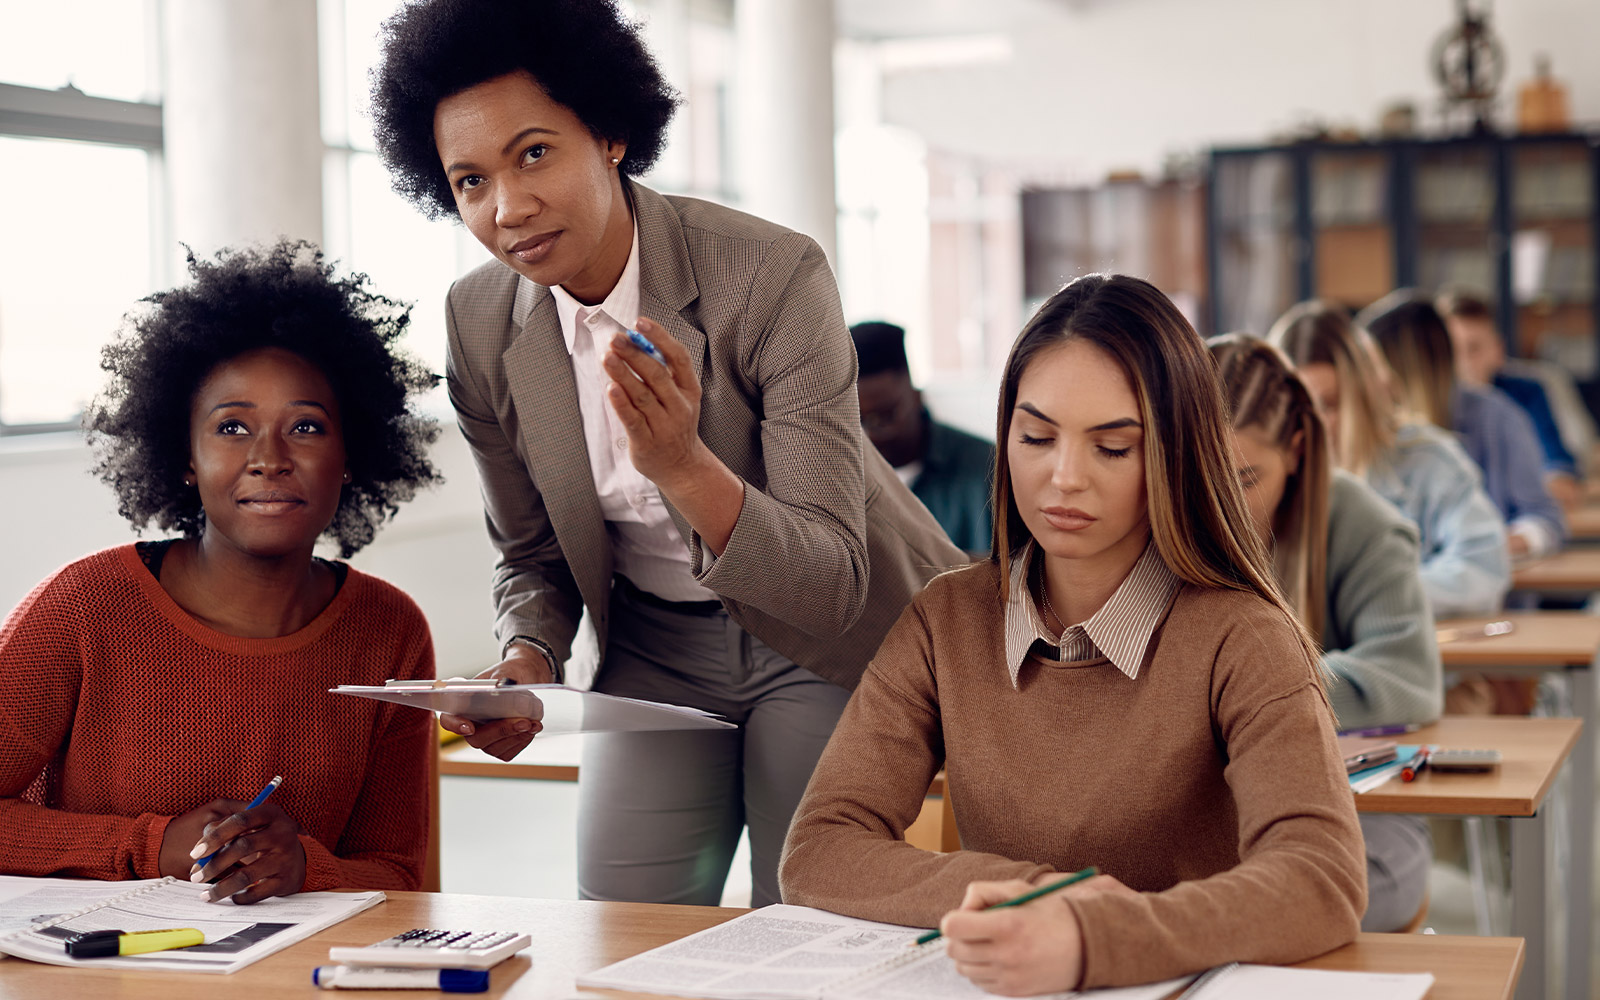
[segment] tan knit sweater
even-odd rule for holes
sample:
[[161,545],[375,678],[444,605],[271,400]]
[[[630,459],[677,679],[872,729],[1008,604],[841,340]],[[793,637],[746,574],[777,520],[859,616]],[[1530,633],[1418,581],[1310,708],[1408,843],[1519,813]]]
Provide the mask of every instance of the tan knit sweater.
[[[1021,878],[1096,865],[1142,894],[1093,894],[1069,900],[1084,932],[1084,988],[1154,981],[1231,961],[1292,963],[1352,941],[1366,903],[1364,847],[1347,781],[1335,752],[1330,712],[1287,620],[1266,602],[1242,593],[1183,586],[1157,628],[1136,681],[1103,659],[1058,664],[1029,657],[1014,688],[1003,662],[1003,624],[994,565],[982,563],[938,577],[902,614],[864,676],[814,773],[787,838],[780,871],[783,900],[879,921],[930,927],[959,903],[970,881]],[[903,831],[916,818],[931,779],[944,766],[964,850],[938,855],[905,844]]]

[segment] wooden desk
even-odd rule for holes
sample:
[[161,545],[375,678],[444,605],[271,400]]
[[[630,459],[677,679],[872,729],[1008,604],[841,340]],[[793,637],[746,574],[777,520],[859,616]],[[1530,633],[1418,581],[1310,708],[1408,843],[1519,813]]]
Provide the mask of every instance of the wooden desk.
[[[632,996],[610,991],[577,991],[573,977],[738,916],[739,909],[396,892],[386,902],[231,976],[61,968],[14,960],[0,961],[0,999],[91,995],[104,1000],[184,1000],[222,996],[327,996],[311,984],[311,970],[327,962],[328,947],[366,944],[413,927],[496,928],[530,932],[535,942],[529,951],[495,968],[488,997],[541,1000]],[[1521,939],[1364,934],[1355,943],[1302,964],[1307,967],[1384,972],[1432,972],[1437,979],[1428,1000],[1510,1000],[1525,954]],[[420,997],[437,995],[413,990]]]
[[1582,724],[1578,719],[1489,716],[1448,717],[1402,738],[1404,742],[1433,744],[1453,748],[1491,748],[1500,750],[1505,758],[1499,767],[1486,773],[1446,774],[1425,770],[1410,784],[1396,779],[1356,797],[1358,812],[1464,816],[1534,817],[1578,739]]
[[[1565,672],[1569,702],[1562,708],[1585,723],[1571,756],[1571,798],[1568,821],[1571,855],[1564,881],[1573,886],[1593,884],[1595,865],[1596,736],[1599,731],[1595,660],[1600,653],[1600,618],[1579,612],[1544,612],[1509,613],[1494,618],[1512,621],[1514,629],[1506,635],[1457,640],[1439,645],[1444,668],[1464,673],[1531,674],[1553,671]],[[1587,893],[1569,892],[1567,908],[1567,1000],[1589,1000],[1591,987],[1593,918]],[[1439,627],[1472,629],[1492,619],[1474,618],[1439,623]],[[1535,967],[1543,967],[1541,943],[1530,937],[1529,950]],[[1513,839],[1525,832],[1523,823],[1513,823]]]
[[1512,589],[1551,593],[1588,592],[1600,590],[1600,546],[1582,546],[1567,549],[1553,555],[1513,565]]
[[[1437,744],[1443,747],[1500,749],[1504,762],[1489,773],[1447,774],[1425,771],[1412,783],[1393,780],[1356,798],[1357,812],[1466,816],[1502,816],[1512,818],[1512,932],[1526,939],[1529,962],[1518,996],[1535,1000],[1544,1000],[1546,979],[1556,979],[1558,971],[1549,955],[1547,922],[1548,832],[1543,803],[1559,771],[1578,742],[1583,723],[1576,718],[1448,717],[1403,738],[1405,742]],[[1574,931],[1582,929],[1584,949],[1568,953],[1565,997],[1588,998],[1590,968],[1587,945],[1590,881],[1578,882],[1573,874],[1563,872],[1569,949],[1577,945]]]
[[1574,544],[1592,544],[1600,541],[1600,504],[1592,500],[1583,506],[1566,512],[1566,516],[1570,539]]

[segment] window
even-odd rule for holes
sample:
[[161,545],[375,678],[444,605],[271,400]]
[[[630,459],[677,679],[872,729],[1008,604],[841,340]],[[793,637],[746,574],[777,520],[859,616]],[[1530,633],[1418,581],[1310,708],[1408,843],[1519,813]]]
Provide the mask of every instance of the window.
[[0,39],[0,181],[7,193],[5,240],[0,241],[0,434],[70,427],[102,382],[97,356],[130,306],[163,282],[162,265],[154,249],[159,223],[160,106],[154,103],[154,0],[60,0],[10,11]]

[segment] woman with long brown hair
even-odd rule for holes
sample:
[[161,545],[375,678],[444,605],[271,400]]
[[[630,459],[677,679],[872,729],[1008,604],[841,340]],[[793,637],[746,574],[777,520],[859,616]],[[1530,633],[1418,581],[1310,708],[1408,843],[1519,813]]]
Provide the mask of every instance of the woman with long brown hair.
[[[991,559],[935,578],[894,626],[868,669],[815,772],[786,844],[781,876],[784,899],[865,918],[942,928],[958,970],[987,991],[1020,994],[1153,981],[1230,961],[1295,962],[1351,940],[1365,904],[1365,872],[1353,802],[1332,742],[1333,718],[1316,665],[1316,648],[1280,591],[1237,484],[1224,405],[1204,344],[1169,300],[1146,281],[1094,274],[1074,281],[1048,300],[1020,334],[1006,366],[997,420],[996,523]],[[932,776],[942,765],[962,837],[963,850],[934,856],[904,843]],[[1015,910],[976,912],[1091,864],[1103,875]]]
[[[1310,394],[1281,353],[1257,338],[1232,333],[1209,341],[1232,418],[1240,480],[1257,534],[1271,547],[1279,583],[1324,651],[1320,660],[1340,729],[1433,722],[1441,715],[1443,696],[1441,663],[1419,570],[1417,528],[1357,477],[1331,466],[1326,430]],[[1408,925],[1425,901],[1431,848],[1427,825],[1419,816],[1365,815],[1361,817],[1368,863],[1368,905],[1363,930],[1394,931]]]
[[1493,613],[1501,607],[1510,584],[1510,559],[1504,522],[1482,485],[1479,471],[1448,432],[1401,410],[1395,403],[1386,362],[1371,338],[1339,305],[1309,300],[1290,308],[1273,326],[1267,339],[1284,353],[1315,400],[1329,434],[1330,452],[1337,467],[1359,476],[1418,527],[1422,576],[1433,614],[1438,618]]

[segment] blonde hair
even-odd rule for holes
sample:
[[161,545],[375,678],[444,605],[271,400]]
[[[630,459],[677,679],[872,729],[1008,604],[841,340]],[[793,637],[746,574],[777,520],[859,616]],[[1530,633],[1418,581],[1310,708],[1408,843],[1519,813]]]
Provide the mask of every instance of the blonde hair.
[[1318,646],[1279,589],[1265,542],[1256,536],[1233,464],[1230,431],[1215,369],[1198,334],[1168,298],[1150,283],[1130,276],[1091,274],[1072,281],[1044,303],[1020,333],[1006,363],[998,408],[994,497],[995,523],[991,560],[999,566],[1000,600],[1008,601],[1011,562],[1032,538],[1020,515],[1012,491],[1008,459],[1011,419],[1023,373],[1040,352],[1077,339],[1094,345],[1119,363],[1132,385],[1146,432],[1143,449],[1149,522],[1156,551],[1178,577],[1195,586],[1253,593],[1283,611],[1295,629],[1313,675],[1322,683]]
[[1272,326],[1267,339],[1298,369],[1310,364],[1330,364],[1340,383],[1337,446],[1333,457],[1338,466],[1356,475],[1364,475],[1377,458],[1393,446],[1402,420],[1390,390],[1390,378],[1383,357],[1366,332],[1351,320],[1344,308],[1330,302],[1312,299],[1289,308]]
[[1313,637],[1323,640],[1326,591],[1328,529],[1332,472],[1326,430],[1308,390],[1281,353],[1263,340],[1241,333],[1212,338],[1207,345],[1217,366],[1234,429],[1258,428],[1281,452],[1299,455],[1298,469],[1291,474],[1273,519],[1272,553],[1278,582]]
[[1454,352],[1445,322],[1430,300],[1411,290],[1397,290],[1358,313],[1356,322],[1370,332],[1396,377],[1393,388],[1401,405],[1439,427],[1450,430],[1454,422]]

